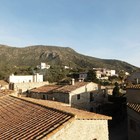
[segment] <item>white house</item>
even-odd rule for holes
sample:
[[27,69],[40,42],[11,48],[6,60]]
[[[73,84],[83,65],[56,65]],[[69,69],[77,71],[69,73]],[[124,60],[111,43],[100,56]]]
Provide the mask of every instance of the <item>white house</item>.
[[112,70],[104,68],[93,68],[93,69],[96,73],[96,77],[99,79],[109,79],[107,77],[116,75],[116,70]]
[[9,89],[16,91],[17,93],[21,93],[36,87],[38,87],[48,84],[47,80],[45,83],[43,80],[43,75],[41,75],[37,73],[38,74],[32,75],[15,75],[13,74],[9,76]]
[[45,63],[41,62],[40,68],[43,69],[49,69],[50,67],[50,65],[48,65]]
[[23,83],[36,82],[43,82],[43,75],[41,75],[37,73],[38,74],[32,75],[15,75],[13,74],[9,76],[9,83]]
[[69,105],[70,106],[81,109],[90,111],[93,110],[93,103],[91,103],[95,101],[96,98],[96,101],[103,101],[103,102],[107,100],[107,96],[105,96],[105,92],[102,91],[105,91],[102,87],[95,83],[91,82],[75,82],[73,80],[71,85],[48,85],[37,88],[31,90],[29,95],[28,96],[35,98],[49,100],[54,100],[56,101],[65,103]]

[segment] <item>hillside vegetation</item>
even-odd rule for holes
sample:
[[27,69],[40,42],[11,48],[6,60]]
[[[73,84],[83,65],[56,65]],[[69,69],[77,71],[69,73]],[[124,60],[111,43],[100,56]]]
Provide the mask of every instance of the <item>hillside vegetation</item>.
[[2,76],[2,72],[8,71],[8,73],[12,72],[12,68],[13,69],[16,67],[34,67],[40,64],[40,62],[44,62],[52,66],[58,66],[56,65],[63,66],[65,65],[74,68],[79,68],[90,69],[94,67],[102,67],[112,69],[114,69],[118,71],[120,70],[124,70],[130,72],[137,70],[138,68],[125,62],[117,60],[113,60],[101,59],[93,57],[83,55],[78,53],[72,49],[68,47],[47,46],[40,45],[24,47],[25,48],[9,47],[11,46],[0,45],[0,66],[1,74]]

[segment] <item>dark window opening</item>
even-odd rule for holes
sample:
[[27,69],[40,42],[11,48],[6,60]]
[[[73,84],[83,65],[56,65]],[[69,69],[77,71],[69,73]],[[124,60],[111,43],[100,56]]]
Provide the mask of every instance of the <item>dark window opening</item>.
[[77,100],[80,100],[80,94],[77,95]]

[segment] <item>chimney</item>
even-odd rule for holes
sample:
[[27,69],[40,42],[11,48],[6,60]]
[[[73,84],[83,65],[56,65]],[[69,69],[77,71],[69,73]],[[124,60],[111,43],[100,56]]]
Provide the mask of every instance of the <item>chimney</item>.
[[75,80],[76,79],[72,78],[72,85],[75,85]]

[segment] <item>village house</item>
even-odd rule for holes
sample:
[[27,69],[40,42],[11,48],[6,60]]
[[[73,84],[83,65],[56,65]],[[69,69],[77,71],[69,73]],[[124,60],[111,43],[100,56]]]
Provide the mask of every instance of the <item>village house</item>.
[[115,76],[116,75],[116,71],[114,70],[112,70],[104,68],[93,68],[94,72],[95,70],[96,76],[98,79],[103,79],[107,80],[109,76]]
[[140,85],[138,84],[136,85],[132,85],[128,86],[126,91],[127,99],[127,106],[128,122],[128,140],[139,140],[140,136]]
[[0,138],[1,140],[22,139],[35,140],[33,139],[52,140],[109,140],[108,121],[112,118],[107,116],[89,112],[84,111],[72,108],[63,103],[63,104],[58,102],[41,100],[30,98],[25,97],[19,98],[12,96],[5,96],[2,98],[0,98],[0,127],[1,125],[0,134],[1,132]]
[[79,73],[79,80],[84,81],[87,77],[87,72],[83,72]]
[[98,108],[98,103],[100,103],[100,104],[108,100],[107,99],[107,98],[104,88],[95,83],[91,82],[74,82],[73,80],[71,85],[50,85],[44,86],[30,90],[30,91],[27,96],[34,98],[49,100],[54,100],[56,101],[65,103],[72,107],[78,108],[81,109],[90,111],[94,111],[94,102]]
[[43,75],[41,75],[37,73],[34,75],[15,75],[13,74],[9,76],[9,89],[16,91],[21,94],[21,93],[36,87],[38,87],[48,84],[48,82],[44,82],[43,79]]
[[140,72],[133,72],[132,74],[127,77],[127,83],[138,84],[140,84]]
[[50,69],[50,65],[48,65],[45,63],[41,62],[40,67],[40,69]]
[[9,76],[9,83],[23,83],[36,82],[43,82],[43,75],[41,75],[37,73],[38,74],[32,75],[15,75],[13,74]]

